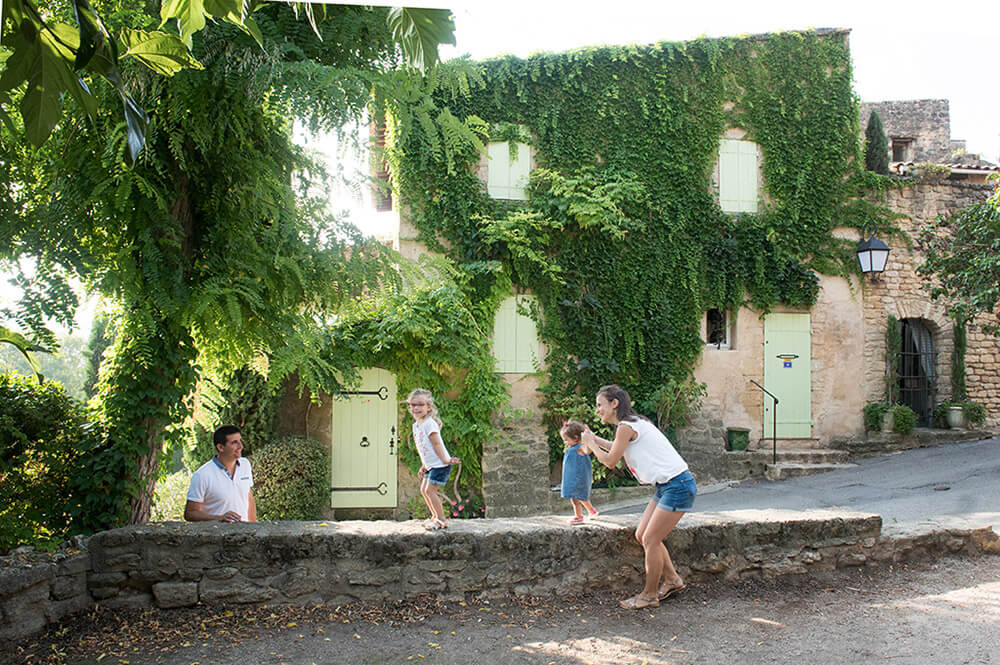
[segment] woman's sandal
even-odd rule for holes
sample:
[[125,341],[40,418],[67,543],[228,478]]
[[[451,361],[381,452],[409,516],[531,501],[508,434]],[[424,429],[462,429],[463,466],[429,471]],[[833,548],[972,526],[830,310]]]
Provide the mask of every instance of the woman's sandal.
[[661,601],[665,600],[674,595],[684,591],[687,587],[685,583],[681,582],[681,584],[667,588],[665,585],[661,585],[658,590],[658,600]]
[[658,598],[651,599],[642,597],[641,593],[619,602],[620,607],[624,609],[639,609],[659,607],[660,602]]
[[425,523],[424,528],[427,530],[439,530],[447,528],[447,524],[440,520],[436,519],[432,519]]
[[569,520],[569,524],[572,525],[579,525],[584,523],[584,518],[581,516],[575,516]]

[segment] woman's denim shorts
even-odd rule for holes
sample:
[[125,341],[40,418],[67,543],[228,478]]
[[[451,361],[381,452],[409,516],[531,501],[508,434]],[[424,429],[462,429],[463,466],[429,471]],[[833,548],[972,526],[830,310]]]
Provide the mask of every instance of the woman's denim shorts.
[[693,506],[697,490],[696,481],[690,472],[686,470],[665,483],[657,483],[654,498],[660,508],[674,512],[682,512],[690,510]]
[[442,486],[446,484],[450,475],[451,465],[447,465],[447,466],[431,468],[425,473],[429,483]]

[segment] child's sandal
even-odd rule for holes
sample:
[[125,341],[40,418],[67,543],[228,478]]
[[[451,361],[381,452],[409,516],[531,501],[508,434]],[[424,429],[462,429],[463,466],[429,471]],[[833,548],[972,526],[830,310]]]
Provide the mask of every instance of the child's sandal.
[[569,524],[572,525],[578,525],[584,523],[584,518],[581,516],[575,516],[569,520]]

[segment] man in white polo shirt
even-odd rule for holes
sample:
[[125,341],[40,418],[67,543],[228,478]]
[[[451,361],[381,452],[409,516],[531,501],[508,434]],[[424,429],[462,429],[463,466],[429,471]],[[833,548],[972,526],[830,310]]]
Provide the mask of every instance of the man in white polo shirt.
[[233,425],[225,425],[214,431],[213,440],[218,453],[194,473],[191,479],[183,518],[188,521],[220,521],[224,522],[257,521],[256,507],[252,494],[253,476],[249,460],[241,457],[243,447],[240,429]]

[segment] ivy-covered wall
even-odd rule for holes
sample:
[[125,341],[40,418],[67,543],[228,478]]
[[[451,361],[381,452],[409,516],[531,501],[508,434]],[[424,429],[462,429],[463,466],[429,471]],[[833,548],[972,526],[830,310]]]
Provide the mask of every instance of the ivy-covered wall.
[[[539,333],[548,351],[542,394],[552,422],[587,411],[598,386],[615,381],[628,388],[641,410],[653,416],[665,395],[660,387],[690,377],[702,352],[701,320],[709,307],[737,311],[742,304],[760,312],[781,306],[807,309],[817,301],[820,274],[846,275],[853,271],[853,241],[835,238],[835,227],[856,227],[877,212],[857,196],[865,179],[858,172],[858,114],[845,31],[822,31],[590,49],[454,65],[450,86],[439,85],[434,112],[461,120],[467,133],[431,134],[416,124],[392,148],[393,177],[408,220],[429,249],[450,256],[468,276],[472,302],[492,304],[513,289],[531,290],[541,302]],[[756,214],[726,215],[719,206],[712,177],[722,136],[737,128],[761,148],[762,202]],[[517,138],[532,143],[534,167],[527,202],[493,201],[475,174],[484,142]],[[489,322],[490,307],[482,307],[483,323]]]

